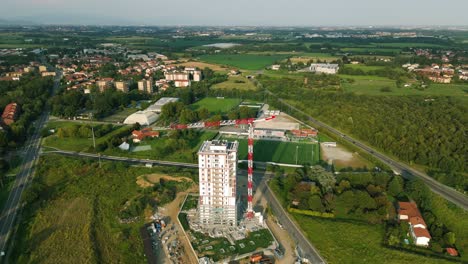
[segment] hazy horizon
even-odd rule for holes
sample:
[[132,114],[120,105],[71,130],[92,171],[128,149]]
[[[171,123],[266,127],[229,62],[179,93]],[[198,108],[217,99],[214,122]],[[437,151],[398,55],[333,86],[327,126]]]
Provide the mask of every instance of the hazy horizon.
[[73,2],[67,2],[56,0],[7,0],[2,6],[0,13],[2,19],[18,21],[19,20],[45,24],[113,25],[156,25],[167,26],[174,25],[201,26],[372,26],[468,26],[468,17],[465,12],[468,8],[468,0],[452,0],[447,8],[440,1],[432,0],[398,0],[382,3],[378,1],[367,0],[324,2],[313,0],[280,1],[256,0],[251,1],[241,0],[231,3],[212,0],[201,2],[186,0],[179,0],[175,2],[155,0],[141,0],[136,3],[130,2],[122,2],[117,4],[110,0],[102,0],[98,2],[91,0],[85,0]]

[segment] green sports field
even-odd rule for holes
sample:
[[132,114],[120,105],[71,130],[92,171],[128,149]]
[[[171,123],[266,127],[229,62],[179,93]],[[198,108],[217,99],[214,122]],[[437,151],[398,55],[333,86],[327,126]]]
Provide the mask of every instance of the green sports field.
[[217,55],[203,55],[198,58],[202,61],[218,64],[231,66],[246,70],[260,70],[268,66],[285,59],[288,55],[269,55],[247,54],[219,54]]
[[197,110],[201,108],[205,108],[209,110],[211,114],[217,114],[218,112],[225,113],[236,107],[240,104],[241,100],[240,99],[232,98],[228,98],[220,99],[212,97],[207,97],[191,105],[192,110]]
[[[289,142],[262,140],[255,140],[254,145],[254,160],[262,162],[273,162],[289,164],[296,164],[296,147],[297,149],[297,164],[301,165],[306,163],[315,164],[319,162],[319,149],[318,144]],[[240,160],[247,160],[247,139],[237,139],[240,143],[238,155]],[[223,138],[232,141],[236,140],[232,138]]]

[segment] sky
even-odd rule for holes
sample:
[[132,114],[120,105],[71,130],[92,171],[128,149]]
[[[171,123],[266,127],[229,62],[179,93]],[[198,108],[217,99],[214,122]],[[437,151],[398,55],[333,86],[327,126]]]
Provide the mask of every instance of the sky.
[[10,20],[25,20],[47,24],[77,24],[152,25],[253,26],[348,26],[352,25],[361,26],[396,26],[401,25],[422,26],[426,25],[435,26],[445,26],[449,25],[468,26],[468,0],[320,0],[237,0],[233,1],[221,0],[137,0],[133,1],[109,0],[0,0],[0,18]]

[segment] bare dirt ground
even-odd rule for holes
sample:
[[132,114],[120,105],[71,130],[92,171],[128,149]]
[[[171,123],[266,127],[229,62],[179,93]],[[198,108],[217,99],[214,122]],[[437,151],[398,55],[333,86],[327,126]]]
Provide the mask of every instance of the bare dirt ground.
[[148,174],[150,175],[146,175],[138,176],[136,182],[139,186],[143,188],[150,187],[154,185],[154,183],[157,183],[162,179],[170,181],[175,181],[180,182],[184,180],[188,181],[193,182],[193,180],[189,178],[185,177],[175,177],[167,175],[159,174]]
[[[177,238],[180,242],[184,251],[182,255],[183,257],[181,263],[185,264],[198,263],[197,257],[192,252],[190,242],[183,232],[182,233],[183,228],[178,222],[178,213],[180,209],[186,195],[193,192],[198,192],[198,185],[193,184],[189,189],[183,192],[178,193],[175,199],[171,203],[167,204],[164,208],[165,215],[169,216],[173,224],[179,231],[177,234]],[[183,176],[179,178],[184,178]]]
[[197,67],[201,69],[205,68],[206,67],[210,68],[215,71],[224,71],[224,72],[228,71],[228,69],[220,66],[221,65],[207,63],[203,62],[193,61],[188,61],[181,63],[175,65],[179,66],[192,67]]
[[362,167],[368,165],[362,157],[357,153],[353,153],[338,145],[337,147],[327,147],[321,145],[321,149],[322,159],[326,161],[333,160],[333,164],[340,167],[355,167],[353,168]]

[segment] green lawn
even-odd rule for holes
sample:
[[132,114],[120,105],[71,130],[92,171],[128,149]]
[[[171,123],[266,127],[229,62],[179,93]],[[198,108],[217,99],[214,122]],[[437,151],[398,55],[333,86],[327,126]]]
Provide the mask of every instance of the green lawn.
[[358,264],[365,263],[407,264],[422,263],[429,264],[434,263],[454,263],[449,261],[427,257],[407,252],[387,248],[382,245],[384,234],[384,225],[374,225],[340,221],[341,220],[322,219],[296,214],[292,214],[296,221],[300,223],[301,228],[305,231],[309,239],[328,263],[332,264],[337,263],[354,263]]
[[230,89],[247,90],[255,90],[256,86],[249,80],[245,77],[240,75],[236,76],[229,76],[228,80],[224,82],[213,85],[212,88],[217,89],[225,89],[232,90]]
[[367,66],[363,64],[346,64],[344,67],[346,68],[359,69],[367,73],[367,72],[376,70],[380,70],[386,68],[383,66]]
[[[319,149],[318,144],[275,141],[261,140],[254,140],[254,160],[262,162],[275,162],[289,164],[296,164],[296,146],[297,148],[297,164],[309,163],[314,164],[318,163],[319,159]],[[235,140],[239,140],[239,149],[238,156],[240,160],[247,160],[247,139],[223,138],[231,141]]]
[[269,55],[247,54],[219,54],[217,55],[202,55],[199,59],[206,62],[224,65],[227,65],[247,70],[260,70],[281,60],[287,57],[286,55]]
[[358,53],[372,54],[385,53],[389,53],[396,54],[401,52],[401,49],[399,48],[376,48],[358,47],[355,47],[351,48],[341,48],[341,51],[345,52]]
[[[77,151],[88,151],[93,145],[92,135],[87,138],[69,137],[59,138],[56,133],[49,136],[44,139],[43,144],[45,147],[49,147],[66,150]],[[100,143],[104,142],[109,138],[118,133],[129,128],[128,126],[115,126],[111,132],[103,136],[96,139],[96,145]],[[82,123],[61,121],[51,122],[47,125],[48,130],[49,129],[53,128],[57,131],[58,128],[62,128],[71,126],[76,125],[80,125]],[[88,124],[87,122],[82,124]],[[95,127],[100,126],[99,124]]]
[[197,110],[201,108],[205,108],[209,110],[211,114],[217,114],[218,112],[225,113],[229,112],[231,110],[239,105],[241,101],[240,99],[232,98],[228,98],[220,99],[212,97],[208,97],[196,102],[190,106],[193,110]]

